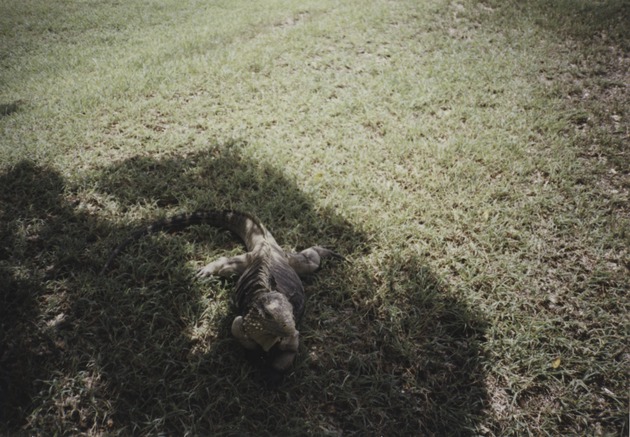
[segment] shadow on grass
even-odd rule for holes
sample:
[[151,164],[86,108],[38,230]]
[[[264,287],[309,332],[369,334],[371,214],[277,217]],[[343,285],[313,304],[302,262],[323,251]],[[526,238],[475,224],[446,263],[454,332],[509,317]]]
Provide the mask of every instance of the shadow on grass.
[[328,419],[334,435],[476,435],[475,427],[487,403],[487,396],[480,367],[482,358],[480,347],[484,340],[485,322],[446,288],[417,257],[394,254],[375,269],[359,271],[353,266],[345,266],[339,277],[353,277],[351,290],[341,285],[341,291],[348,293],[345,300],[336,300],[321,290],[313,297],[319,307],[307,316],[309,343],[308,378],[323,391],[315,397],[309,392],[312,387],[302,387],[300,406],[308,413],[318,409],[324,423]]
[[19,110],[21,105],[22,105],[22,101],[13,101],[15,102],[7,103],[0,103],[0,117],[11,115]]
[[[0,176],[2,210],[1,299],[2,309],[1,403],[5,432],[80,434],[107,432],[112,434],[151,433],[234,435],[419,435],[471,435],[486,403],[479,345],[483,340],[483,325],[478,316],[440,284],[419,259],[395,255],[376,269],[361,262],[368,238],[331,211],[316,211],[312,200],[275,169],[244,157],[237,145],[216,145],[205,152],[159,158],[137,157],[107,167],[84,183],[98,189],[99,197],[65,185],[61,175],[49,168],[23,163]],[[304,283],[309,296],[300,355],[293,371],[278,388],[266,387],[263,373],[243,359],[243,352],[229,334],[231,281],[195,281],[188,260],[197,259],[207,251],[223,252],[237,249],[231,236],[206,228],[148,238],[129,248],[105,277],[96,276],[110,249],[141,222],[119,225],[103,220],[96,212],[103,195],[129,216],[146,207],[145,216],[163,209],[232,208],[250,211],[264,221],[280,242],[302,248],[318,242],[337,249],[355,260],[342,265],[329,264]]]
[[[575,38],[587,46],[594,43],[599,44],[596,39],[601,37],[614,40],[627,49],[629,41],[628,37],[627,24],[630,20],[630,4],[625,0],[607,0],[595,2],[586,0],[559,0],[555,1],[543,0],[533,0],[525,2],[497,2],[497,7],[503,9],[502,17],[510,21],[518,22],[524,16],[530,16],[534,18],[534,23],[546,31],[557,34],[563,37]],[[480,0],[479,3],[488,3],[484,0]]]
[[29,412],[31,396],[44,387],[41,381],[50,378],[59,362],[59,351],[45,331],[37,327],[38,321],[45,317],[40,308],[42,301],[53,297],[52,292],[45,287],[46,268],[55,257],[54,250],[56,229],[50,220],[59,215],[67,215],[62,204],[63,179],[55,172],[26,162],[17,166],[9,173],[0,175],[0,288],[0,323],[2,339],[0,343],[0,421],[12,425],[22,425]]
[[587,44],[591,43],[595,37],[611,38],[620,42],[625,41],[626,49],[628,41],[628,29],[627,24],[630,20],[630,4],[624,0],[608,0],[597,2],[586,1],[576,2],[571,0],[557,1],[548,1],[541,0],[532,2],[532,6],[543,18],[537,23],[549,31],[555,31],[567,36],[580,39]]

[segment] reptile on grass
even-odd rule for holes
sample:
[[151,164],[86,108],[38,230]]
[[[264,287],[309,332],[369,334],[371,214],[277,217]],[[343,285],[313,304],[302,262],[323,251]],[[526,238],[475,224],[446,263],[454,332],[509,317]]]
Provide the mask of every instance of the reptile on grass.
[[299,334],[297,327],[305,309],[305,295],[300,277],[316,271],[319,267],[322,259],[328,257],[343,258],[331,250],[316,245],[297,253],[286,253],[262,223],[250,214],[230,210],[220,211],[200,211],[182,214],[152,224],[137,230],[112,251],[100,274],[105,273],[117,255],[130,244],[143,236],[156,232],[177,230],[193,225],[205,223],[232,231],[245,243],[247,253],[232,257],[221,257],[198,270],[197,277],[216,275],[224,277],[239,275],[234,298],[238,314],[233,320],[231,332],[244,348],[250,351],[259,352],[266,356],[272,369],[281,372],[287,371],[293,363],[298,350]]

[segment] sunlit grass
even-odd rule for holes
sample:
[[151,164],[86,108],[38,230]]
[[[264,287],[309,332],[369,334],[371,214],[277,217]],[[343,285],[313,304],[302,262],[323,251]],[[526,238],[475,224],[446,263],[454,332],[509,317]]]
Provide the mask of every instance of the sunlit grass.
[[[613,0],[597,7],[588,2],[374,1],[228,1],[77,2],[67,5],[35,1],[0,3],[1,73],[0,102],[0,265],[2,338],[0,386],[3,432],[36,434],[315,435],[615,435],[627,429],[629,188],[628,129],[628,33],[622,29],[629,7]],[[347,255],[348,263],[330,263],[305,283],[309,299],[297,365],[279,387],[269,387],[262,372],[247,360],[229,333],[232,281],[194,281],[194,269],[216,257],[243,250],[230,235],[206,227],[147,238],[128,248],[105,278],[96,275],[110,250],[137,226],[172,213],[214,207],[243,209],[258,216],[289,251],[320,243]]]

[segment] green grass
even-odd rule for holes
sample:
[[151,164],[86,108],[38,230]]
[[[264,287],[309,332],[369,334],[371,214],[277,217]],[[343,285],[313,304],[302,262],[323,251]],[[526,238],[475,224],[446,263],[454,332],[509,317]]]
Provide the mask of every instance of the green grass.
[[[626,1],[440,1],[237,1],[59,2],[0,0],[0,433],[32,435],[485,435],[628,435],[630,179],[629,134],[630,9]],[[258,215],[287,250],[319,243],[347,255],[347,263],[330,263],[304,283],[309,297],[298,361],[280,386],[271,387],[230,335],[232,281],[195,281],[194,270],[216,257],[243,250],[231,235],[206,227],[146,238],[129,248],[105,277],[97,274],[109,252],[136,227],[176,212],[230,207]]]

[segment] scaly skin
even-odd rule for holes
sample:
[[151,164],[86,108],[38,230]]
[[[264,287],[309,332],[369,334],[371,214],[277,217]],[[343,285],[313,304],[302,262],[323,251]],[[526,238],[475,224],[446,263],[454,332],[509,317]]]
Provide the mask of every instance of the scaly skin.
[[296,327],[303,315],[305,298],[303,286],[299,277],[316,271],[325,257],[340,257],[340,255],[317,245],[298,253],[286,254],[276,242],[274,238],[258,220],[249,214],[233,211],[199,211],[189,214],[184,214],[160,221],[136,231],[112,252],[101,273],[107,270],[116,256],[130,243],[149,233],[181,229],[195,224],[205,223],[228,229],[238,235],[246,245],[248,252],[231,258],[222,257],[199,269],[197,277],[216,275],[225,277],[239,275],[236,287],[235,301],[238,313],[232,324],[232,334],[247,350],[258,351],[273,357],[270,364],[275,371],[285,372],[292,366],[299,347],[299,332]]

